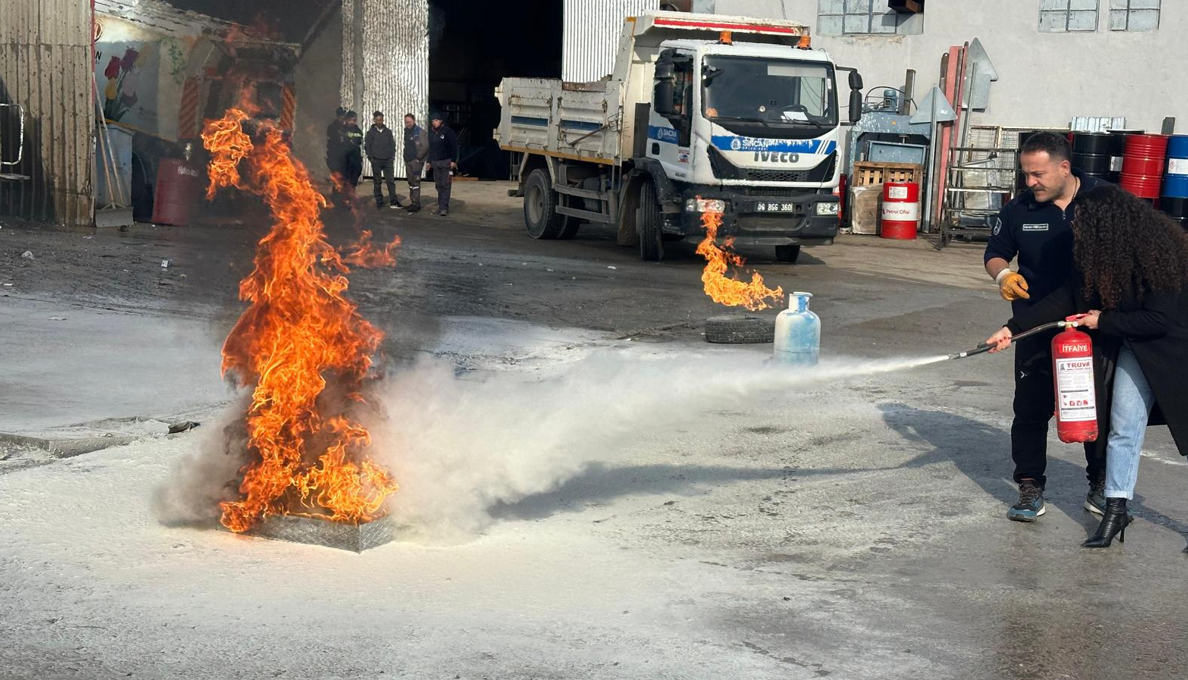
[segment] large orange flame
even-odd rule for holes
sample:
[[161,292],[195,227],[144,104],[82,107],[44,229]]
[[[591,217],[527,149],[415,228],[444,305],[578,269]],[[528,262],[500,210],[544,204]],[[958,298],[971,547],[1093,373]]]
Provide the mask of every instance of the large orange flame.
[[208,122],[202,136],[210,155],[208,197],[224,186],[261,194],[274,216],[273,227],[259,242],[253,270],[240,284],[240,298],[250,303],[225,341],[222,370],[253,390],[246,422],[252,459],[242,470],[241,500],[221,503],[223,525],[236,532],[245,531],[266,515],[301,513],[336,521],[358,523],[374,519],[397,486],[390,474],[363,454],[371,439],[366,429],[347,414],[325,390],[330,383],[350,401],[362,402],[362,386],[383,336],[344,295],[348,287],[348,264],[392,264],[396,242],[377,249],[367,232],[342,255],[328,243],[319,215],[326,202],[314,187],[305,167],[293,159],[279,129],[265,128],[259,145],[242,130],[247,114],[231,108],[222,119]]
[[784,294],[781,286],[771,290],[765,286],[762,276],[757,272],[752,272],[751,280],[747,282],[727,275],[731,266],[741,267],[745,265],[745,258],[730,250],[734,239],[728,237],[722,247],[717,244],[717,235],[723,219],[723,213],[716,211],[704,211],[701,218],[706,234],[695,251],[706,258],[707,263],[702,276],[705,293],[716,302],[728,306],[741,306],[753,312],[771,307],[765,300],[775,302],[783,299]]

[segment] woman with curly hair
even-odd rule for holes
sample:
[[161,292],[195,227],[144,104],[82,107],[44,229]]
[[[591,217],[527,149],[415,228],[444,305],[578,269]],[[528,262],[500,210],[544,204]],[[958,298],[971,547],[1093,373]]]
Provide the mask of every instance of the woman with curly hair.
[[1082,545],[1091,548],[1108,548],[1116,534],[1123,541],[1126,526],[1133,522],[1125,507],[1133,495],[1146,426],[1162,422],[1168,424],[1180,454],[1188,456],[1188,240],[1183,229],[1142,200],[1113,186],[1094,189],[1083,196],[1073,222],[1075,272],[1066,285],[1015,317],[987,341],[1000,351],[1009,347],[1013,334],[1079,313],[1081,327],[1094,331],[1095,368],[1098,373],[1098,416],[1101,423],[1109,422],[1107,448],[1106,511],[1097,532]]

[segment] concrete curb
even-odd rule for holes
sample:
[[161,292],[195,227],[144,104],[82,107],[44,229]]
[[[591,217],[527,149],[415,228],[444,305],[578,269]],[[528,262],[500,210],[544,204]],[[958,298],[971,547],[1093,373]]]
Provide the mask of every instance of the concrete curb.
[[134,442],[138,438],[130,436],[115,436],[62,439],[50,439],[0,432],[0,444],[9,444],[17,446],[40,449],[48,452],[57,458],[69,458],[101,450]]

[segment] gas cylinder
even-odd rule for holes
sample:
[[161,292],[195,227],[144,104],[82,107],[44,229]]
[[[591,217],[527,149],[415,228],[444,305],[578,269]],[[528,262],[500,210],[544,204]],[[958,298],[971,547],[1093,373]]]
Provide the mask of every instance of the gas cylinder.
[[775,324],[774,347],[774,356],[776,361],[789,365],[812,366],[817,364],[819,357],[820,334],[821,330],[819,317],[809,309],[809,300],[813,294],[805,292],[794,292],[789,298],[789,308],[778,315]]
[[[1098,434],[1092,341],[1088,335],[1080,331],[1073,325],[1069,325],[1052,340],[1053,371],[1055,387],[1057,429],[1059,440],[1068,443],[1080,443],[1096,441]],[[1067,321],[1075,323],[1078,317],[1069,317]]]

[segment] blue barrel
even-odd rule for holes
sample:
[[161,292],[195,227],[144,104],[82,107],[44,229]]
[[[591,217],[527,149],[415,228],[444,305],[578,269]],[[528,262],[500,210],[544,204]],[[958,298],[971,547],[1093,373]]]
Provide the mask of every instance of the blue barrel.
[[809,309],[809,301],[812,293],[796,292],[789,297],[789,308],[781,312],[776,318],[774,344],[774,357],[777,362],[799,366],[812,366],[818,364],[821,328],[819,317]]
[[1169,138],[1167,150],[1167,169],[1164,181],[1162,195],[1166,197],[1179,198],[1188,198],[1188,135],[1174,135]]

